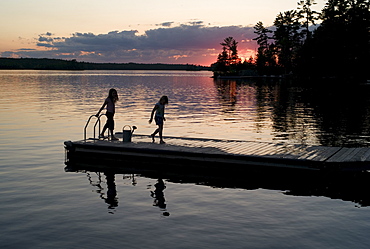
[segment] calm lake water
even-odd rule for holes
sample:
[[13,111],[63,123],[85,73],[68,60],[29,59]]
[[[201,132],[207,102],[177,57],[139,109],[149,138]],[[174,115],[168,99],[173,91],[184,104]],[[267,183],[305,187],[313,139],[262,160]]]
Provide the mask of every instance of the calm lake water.
[[137,125],[137,134],[150,134],[156,127],[148,124],[151,109],[162,95],[168,95],[170,102],[166,110],[165,135],[174,136],[251,140],[333,146],[368,146],[370,142],[370,113],[369,86],[343,89],[339,84],[331,90],[304,88],[276,81],[213,81],[210,72],[132,71],[0,71],[1,100],[0,105],[0,185],[1,201],[0,210],[1,248],[254,248],[369,248],[370,242],[370,181],[366,174],[351,177],[275,175],[249,173],[243,176],[228,175],[214,177],[197,175],[197,171],[186,175],[169,176],[164,178],[166,186],[162,203],[151,194],[157,182],[157,174],[141,173],[80,171],[70,172],[66,170],[63,141],[82,139],[84,126],[89,116],[95,114],[102,104],[110,88],[117,88],[120,99],[116,106],[116,131],[120,131],[124,125]]

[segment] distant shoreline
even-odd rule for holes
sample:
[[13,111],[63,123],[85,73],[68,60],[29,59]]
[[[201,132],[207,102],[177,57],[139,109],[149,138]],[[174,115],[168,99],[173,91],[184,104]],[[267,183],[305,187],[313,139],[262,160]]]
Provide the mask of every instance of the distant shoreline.
[[79,62],[75,60],[70,60],[38,58],[0,58],[0,70],[78,70],[76,71],[83,70],[170,70],[193,71],[211,71],[211,67],[204,66],[191,64],[170,64],[156,63],[152,64],[136,63],[99,63],[83,62]]

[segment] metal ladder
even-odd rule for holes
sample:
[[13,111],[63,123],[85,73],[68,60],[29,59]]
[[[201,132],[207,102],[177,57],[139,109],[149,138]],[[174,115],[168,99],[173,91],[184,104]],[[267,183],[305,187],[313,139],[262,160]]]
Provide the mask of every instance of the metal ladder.
[[[96,117],[96,115],[91,115],[88,119],[88,120],[84,128],[84,140],[86,143],[86,131],[89,124],[92,118],[95,117],[97,118],[94,125],[93,134],[93,140],[99,140],[99,136],[101,131],[101,124],[100,119],[102,116],[106,116],[106,114],[101,114],[100,116]],[[96,127],[98,124],[98,138],[96,138]],[[109,129],[108,130],[108,140],[110,136],[111,135]]]

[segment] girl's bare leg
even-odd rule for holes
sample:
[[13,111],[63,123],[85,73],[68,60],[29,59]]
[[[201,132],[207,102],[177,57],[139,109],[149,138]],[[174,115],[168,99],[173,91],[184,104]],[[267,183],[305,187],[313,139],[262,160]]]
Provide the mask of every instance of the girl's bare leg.
[[159,132],[159,128],[158,128],[151,134],[152,140],[153,144],[155,141],[155,135]]
[[159,125],[158,131],[159,129],[158,133],[159,131],[160,143],[163,144],[165,143],[162,136],[163,134],[163,125]]
[[102,131],[100,135],[100,137],[104,139],[104,134],[108,127],[108,126],[109,125],[105,124]]

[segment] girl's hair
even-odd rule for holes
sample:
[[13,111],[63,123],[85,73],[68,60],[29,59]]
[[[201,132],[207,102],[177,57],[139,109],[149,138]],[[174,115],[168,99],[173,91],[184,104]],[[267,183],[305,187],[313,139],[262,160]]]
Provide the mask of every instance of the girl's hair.
[[160,103],[163,99],[164,100],[164,104],[168,104],[168,97],[166,96],[162,96],[159,101]]
[[[113,102],[114,103],[118,101],[119,100],[117,91],[115,91],[117,90],[113,88],[109,90],[109,93],[108,98],[110,98]],[[113,93],[116,93],[116,96],[113,96]]]

